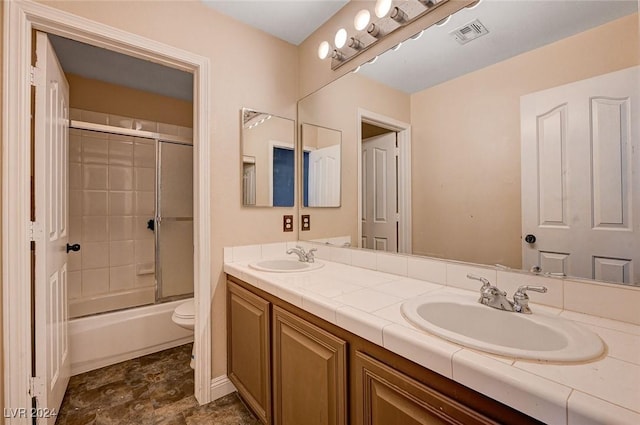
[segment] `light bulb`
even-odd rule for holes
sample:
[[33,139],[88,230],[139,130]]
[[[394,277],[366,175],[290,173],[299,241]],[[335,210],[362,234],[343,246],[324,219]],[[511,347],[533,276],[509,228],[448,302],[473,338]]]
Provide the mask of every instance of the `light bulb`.
[[378,18],[382,18],[386,16],[389,12],[391,8],[392,4],[392,0],[377,0],[376,3],[374,10],[375,10],[375,13]]
[[361,31],[365,29],[367,26],[370,20],[370,13],[368,10],[364,9],[359,11],[356,15],[354,19],[354,26],[357,31]]
[[335,43],[335,47],[338,48],[343,48],[346,43],[347,37],[347,33],[346,29],[342,28],[336,32],[336,33],[334,41]]
[[411,39],[416,40],[420,39],[424,33],[424,30],[421,31],[417,34],[411,37]]
[[465,7],[468,9],[473,9],[480,5],[480,4],[482,0],[477,0],[477,1]]
[[399,50],[402,45],[402,42],[401,42],[396,45],[397,46],[392,47],[392,51],[396,51]]
[[328,57],[330,49],[330,44],[326,41],[322,41],[324,42],[321,42],[318,48],[318,57],[322,60],[326,59]]
[[442,26],[446,24],[451,19],[451,15],[449,15],[449,16],[435,23],[435,25],[440,26]]

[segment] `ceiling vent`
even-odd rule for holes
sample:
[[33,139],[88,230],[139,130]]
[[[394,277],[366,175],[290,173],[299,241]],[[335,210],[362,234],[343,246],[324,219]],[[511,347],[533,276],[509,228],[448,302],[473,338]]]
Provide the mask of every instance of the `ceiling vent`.
[[484,25],[477,19],[469,23],[456,29],[450,33],[456,40],[459,44],[463,45],[484,35],[488,34],[488,31]]

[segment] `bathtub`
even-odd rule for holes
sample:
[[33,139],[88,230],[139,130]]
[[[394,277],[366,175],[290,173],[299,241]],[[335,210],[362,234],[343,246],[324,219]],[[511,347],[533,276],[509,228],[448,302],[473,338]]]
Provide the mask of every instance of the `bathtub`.
[[187,300],[181,300],[165,303],[75,319],[70,320],[68,329],[71,366],[71,374],[75,375],[159,351],[188,343],[193,341],[193,333],[174,324],[171,319],[172,314],[175,308]]

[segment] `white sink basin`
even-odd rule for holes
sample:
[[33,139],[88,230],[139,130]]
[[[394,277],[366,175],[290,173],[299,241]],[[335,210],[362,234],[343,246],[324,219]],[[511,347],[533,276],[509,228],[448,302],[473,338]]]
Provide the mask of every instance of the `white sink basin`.
[[487,352],[510,357],[540,361],[569,362],[585,361],[598,357],[604,352],[605,346],[599,336],[589,330],[562,318],[535,313],[535,305],[533,315],[502,311],[478,303],[476,297],[454,294],[435,294],[420,297],[403,303],[401,310],[406,319],[416,327],[461,345]]
[[248,264],[251,268],[262,271],[282,273],[301,272],[309,271],[318,269],[324,266],[324,264],[318,261],[311,263],[302,262],[296,259],[271,259],[267,260],[263,260]]

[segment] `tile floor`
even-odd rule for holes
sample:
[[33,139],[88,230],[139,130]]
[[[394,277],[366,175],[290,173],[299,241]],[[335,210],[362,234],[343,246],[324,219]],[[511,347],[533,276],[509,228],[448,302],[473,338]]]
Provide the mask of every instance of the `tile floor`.
[[184,425],[207,424],[234,425],[258,425],[259,421],[249,412],[235,392],[205,406],[199,406],[194,396],[194,375],[189,366],[192,344],[182,346],[120,363],[72,377],[69,384],[56,424],[61,425],[113,425],[117,424],[156,425]]

